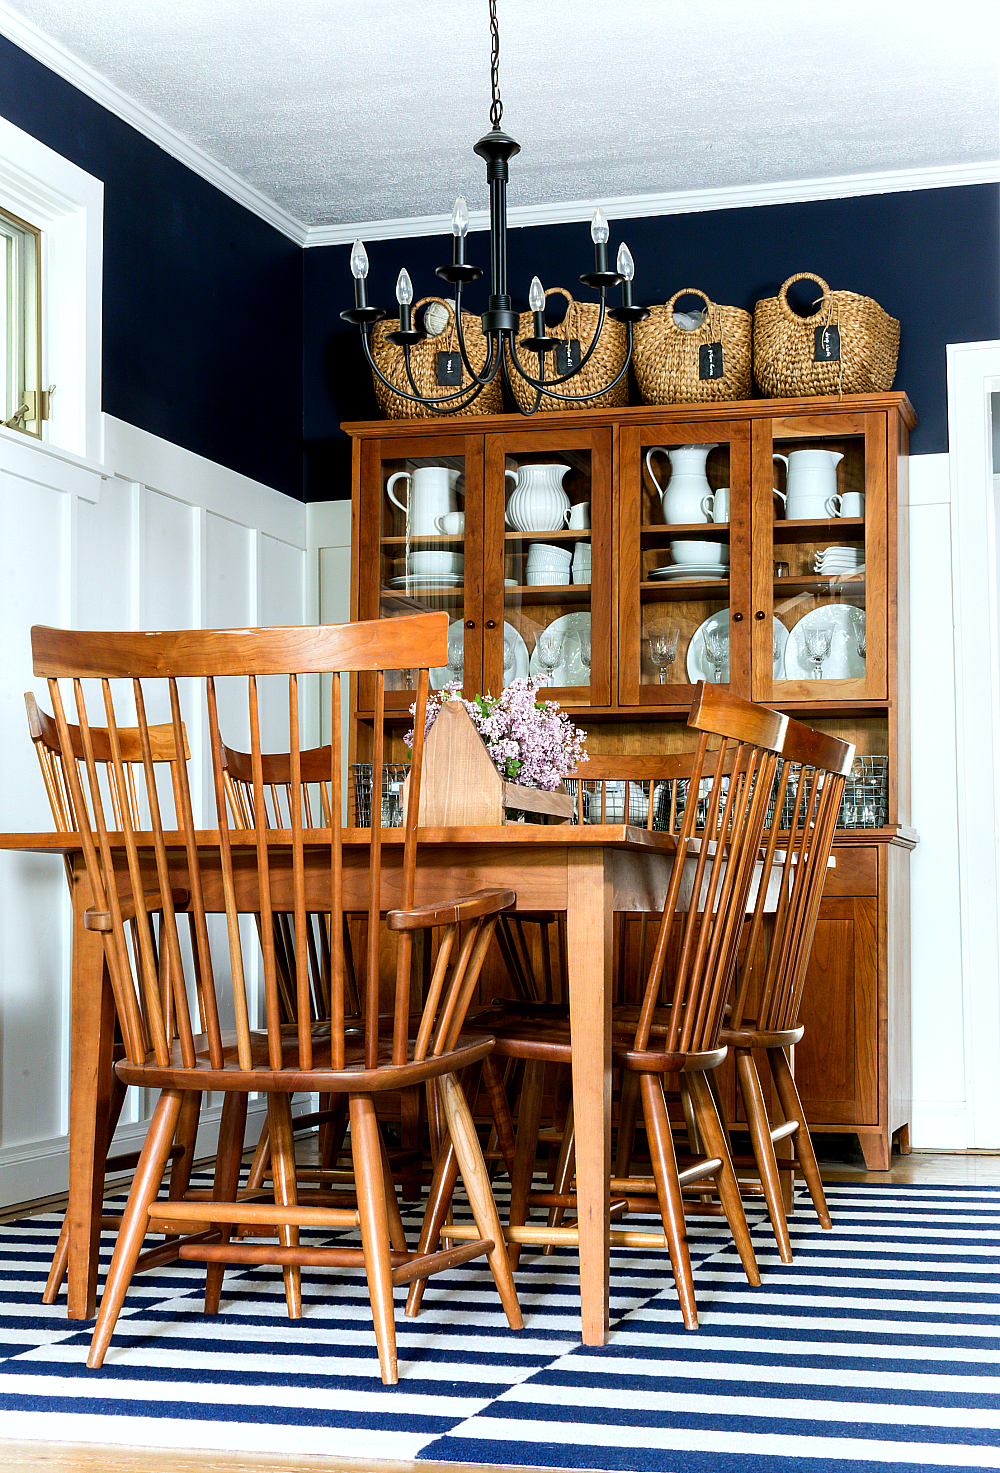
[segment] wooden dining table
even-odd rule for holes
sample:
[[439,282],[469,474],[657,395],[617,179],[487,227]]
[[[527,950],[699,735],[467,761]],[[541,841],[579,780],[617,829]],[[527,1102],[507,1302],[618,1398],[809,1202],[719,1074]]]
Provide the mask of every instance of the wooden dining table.
[[[582,1339],[588,1345],[606,1344],[609,1328],[611,1115],[611,1008],[613,915],[617,912],[655,912],[662,909],[675,851],[672,835],[623,825],[518,825],[421,829],[415,903],[419,906],[482,887],[509,887],[517,892],[517,910],[565,913],[568,994],[573,1058],[572,1081],[576,1133]],[[114,1035],[114,1008],[101,935],[86,928],[84,918],[92,899],[79,843],[71,833],[0,834],[0,849],[68,856],[73,906],[70,1105],[68,1317],[85,1320],[96,1313],[98,1259]],[[344,851],[344,904],[346,910],[368,908],[368,832],[347,830]],[[255,835],[231,833],[239,909],[249,914],[259,909]],[[217,835],[206,830],[196,835],[207,910],[224,910]],[[390,910],[399,902],[403,833],[384,830],[381,909]],[[306,832],[306,900],[309,909],[329,908],[329,846],[317,843],[312,865]],[[282,866],[282,833],[276,830],[270,836],[274,909],[292,909],[290,864]],[[187,889],[188,861],[180,836],[167,836],[172,887]],[[129,889],[122,847],[122,891]]]

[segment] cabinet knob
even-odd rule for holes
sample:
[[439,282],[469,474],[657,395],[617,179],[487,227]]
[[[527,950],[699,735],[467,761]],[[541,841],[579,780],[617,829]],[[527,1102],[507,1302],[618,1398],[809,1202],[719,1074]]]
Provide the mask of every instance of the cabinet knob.
[[496,620],[490,619],[486,621],[485,627],[488,629],[492,629],[496,628]]
[[475,621],[472,619],[467,619],[465,622],[465,627],[469,629],[475,629]]
[[738,623],[743,620],[743,614],[740,612],[734,612],[732,615],[733,622]]
[[765,617],[765,613],[762,609],[755,612],[755,619],[759,620],[763,620]]

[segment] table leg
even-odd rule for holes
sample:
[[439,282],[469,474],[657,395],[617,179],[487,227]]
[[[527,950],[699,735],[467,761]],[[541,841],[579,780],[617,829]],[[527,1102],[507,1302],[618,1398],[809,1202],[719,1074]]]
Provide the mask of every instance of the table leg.
[[68,1318],[91,1319],[96,1312],[98,1258],[103,1197],[114,1034],[114,1006],[101,934],[85,930],[83,913],[92,902],[86,875],[78,873],[74,876],[73,909],[69,1173],[69,1201]]
[[570,851],[567,856],[567,947],[577,1174],[582,1327],[584,1344],[604,1345],[609,1335],[611,1097],[611,1003],[613,892],[602,849]]

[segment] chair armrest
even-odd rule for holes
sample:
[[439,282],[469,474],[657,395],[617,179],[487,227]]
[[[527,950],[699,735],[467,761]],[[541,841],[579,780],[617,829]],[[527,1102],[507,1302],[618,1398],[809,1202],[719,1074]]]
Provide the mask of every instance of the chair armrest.
[[455,924],[499,913],[512,907],[516,902],[516,892],[508,889],[492,889],[479,891],[447,901],[405,910],[393,910],[388,913],[386,919],[387,928],[391,931],[407,931],[427,928],[447,924]]
[[[110,932],[113,924],[110,912],[90,907],[85,914],[85,928],[90,931],[103,932]],[[163,910],[163,902],[159,890],[143,891],[146,913],[154,913]],[[130,921],[136,918],[135,900],[130,896],[124,896],[118,899],[122,921]],[[189,903],[189,892],[175,888],[171,893],[174,910],[185,910]]]

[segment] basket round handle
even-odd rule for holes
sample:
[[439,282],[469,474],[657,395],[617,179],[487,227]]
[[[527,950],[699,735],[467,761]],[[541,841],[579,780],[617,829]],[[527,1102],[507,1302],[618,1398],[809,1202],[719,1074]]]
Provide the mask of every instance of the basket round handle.
[[[830,294],[830,289],[826,281],[814,273],[808,272],[800,272],[787,279],[780,289],[778,296],[779,306],[786,318],[794,323],[800,324],[812,321],[822,316],[825,303]],[[823,300],[817,310],[808,316],[803,316],[793,310],[789,305],[787,299],[787,294],[789,287],[800,280],[811,280],[821,287]]]
[[[713,304],[710,298],[702,291],[696,288],[684,288],[677,292],[666,302],[665,307],[668,315],[667,322],[668,330],[686,333],[699,331],[711,322],[713,311]],[[700,298],[706,303],[706,319],[697,329],[685,329],[674,322],[673,317],[674,306],[681,297],[694,295]]]

